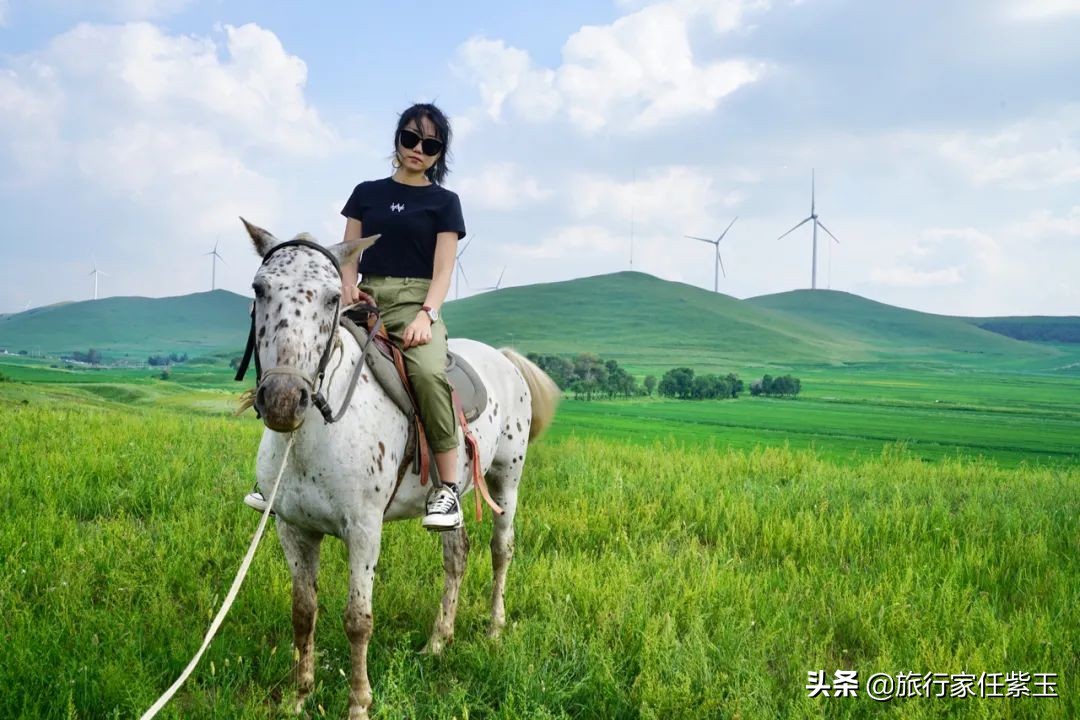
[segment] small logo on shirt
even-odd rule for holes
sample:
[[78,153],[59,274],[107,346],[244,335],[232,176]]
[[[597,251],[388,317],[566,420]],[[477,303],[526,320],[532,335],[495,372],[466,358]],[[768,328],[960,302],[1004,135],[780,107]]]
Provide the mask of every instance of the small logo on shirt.
[[404,211],[405,207],[404,203],[391,203],[390,210],[396,212],[400,212]]

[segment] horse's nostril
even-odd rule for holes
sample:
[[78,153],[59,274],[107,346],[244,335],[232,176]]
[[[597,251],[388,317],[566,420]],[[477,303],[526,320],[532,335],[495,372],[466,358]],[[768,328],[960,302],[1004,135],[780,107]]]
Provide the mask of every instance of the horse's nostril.
[[265,387],[261,386],[257,389],[256,398],[256,403],[255,403],[257,407],[265,407]]
[[309,400],[309,394],[307,390],[302,388],[300,391],[299,400],[299,407],[304,408],[308,406]]

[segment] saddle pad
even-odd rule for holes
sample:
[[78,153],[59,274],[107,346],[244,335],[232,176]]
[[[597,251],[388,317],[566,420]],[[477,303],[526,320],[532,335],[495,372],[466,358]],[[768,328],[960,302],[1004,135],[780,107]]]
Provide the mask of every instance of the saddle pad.
[[[467,422],[475,420],[486,407],[488,400],[487,390],[471,365],[459,354],[447,351],[446,373],[449,381],[458,394]],[[378,382],[407,417],[412,417],[415,411],[391,357],[387,356],[378,342],[372,345],[379,348],[379,352],[369,352],[367,356],[368,366]],[[359,330],[365,342],[367,337],[367,331],[363,325],[358,325]]]

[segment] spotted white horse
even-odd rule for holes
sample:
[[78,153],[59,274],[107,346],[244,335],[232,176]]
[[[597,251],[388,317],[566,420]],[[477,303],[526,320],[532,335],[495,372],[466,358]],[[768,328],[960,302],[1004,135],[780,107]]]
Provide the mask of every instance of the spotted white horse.
[[[257,252],[265,258],[253,281],[255,350],[263,375],[253,401],[266,426],[258,453],[256,475],[261,492],[269,497],[291,433],[294,442],[274,505],[279,538],[292,575],[292,619],[297,657],[297,714],[314,686],[313,641],[317,610],[316,585],[321,541],[326,534],[338,537],[348,546],[349,594],[343,623],[352,649],[349,718],[366,718],[373,697],[367,671],[367,651],[373,628],[372,589],[384,521],[421,517],[428,490],[410,470],[393,496],[399,463],[407,438],[407,419],[361,362],[362,350],[352,334],[339,327],[341,279],[337,265],[353,264],[374,237],[345,242],[324,249],[314,247],[306,233],[272,252],[281,242],[268,232],[244,221]],[[519,485],[529,443],[552,422],[559,388],[535,364],[509,348],[496,349],[477,341],[453,338],[448,345],[471,364],[489,391],[488,405],[469,427],[478,441],[483,474],[492,496],[504,512],[495,516],[491,544],[493,579],[489,635],[497,636],[505,624],[504,587],[512,554]],[[459,590],[465,569],[469,543],[464,528],[441,533],[445,576],[443,596],[425,652],[439,653],[452,638]],[[343,409],[340,420],[328,423],[312,403],[318,384],[318,368],[325,353],[327,357],[321,390],[334,414]],[[461,443],[456,476],[463,493],[472,491],[471,462]],[[360,371],[349,406],[342,409],[352,374]]]

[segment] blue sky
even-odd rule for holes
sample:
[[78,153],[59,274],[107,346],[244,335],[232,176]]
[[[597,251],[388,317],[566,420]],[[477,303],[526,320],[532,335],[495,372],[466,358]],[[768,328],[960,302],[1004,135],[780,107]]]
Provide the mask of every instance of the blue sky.
[[810,227],[776,238],[808,214],[811,168],[816,168],[818,213],[841,244],[819,237],[818,284],[906,307],[948,314],[1080,314],[1080,81],[1080,0],[990,0],[937,3],[874,3],[834,0],[695,0],[535,3],[287,3],[180,0],[0,0],[0,201],[2,249],[0,312],[90,296],[92,263],[109,274],[100,278],[101,294],[164,296],[209,289],[208,249],[220,241],[219,285],[246,294],[257,262],[236,216],[242,215],[283,237],[307,230],[326,243],[339,241],[344,225],[339,210],[356,182],[386,176],[395,115],[414,101],[437,101],[456,128],[449,187],[459,193],[472,242],[462,260],[473,291],[493,284],[505,266],[504,287],[628,269],[633,235],[633,269],[712,289],[712,248],[682,235],[715,236],[736,216],[740,217],[722,244],[721,292],[746,297],[810,286]]

